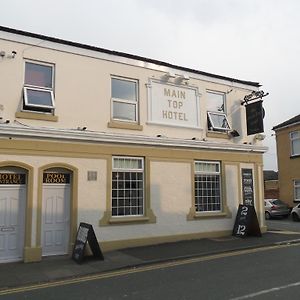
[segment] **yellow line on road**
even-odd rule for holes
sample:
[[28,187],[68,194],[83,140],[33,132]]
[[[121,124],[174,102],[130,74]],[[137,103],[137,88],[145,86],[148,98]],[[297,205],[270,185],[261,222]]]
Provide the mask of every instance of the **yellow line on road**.
[[133,268],[125,269],[117,271],[111,271],[104,273],[92,275],[82,276],[81,277],[62,280],[44,283],[25,286],[15,288],[11,288],[0,290],[0,296],[5,295],[16,293],[26,292],[41,289],[60,286],[73,284],[86,282],[90,281],[110,278],[114,277],[155,270],[166,268],[176,267],[177,266],[195,263],[236,256],[255,253],[260,252],[283,248],[299,246],[300,243],[293,244],[275,245],[251,249],[248,249],[217,254],[200,257],[182,259],[166,262],[152,264],[150,265]]
[[269,233],[273,233],[287,235],[300,235],[300,232],[288,231],[282,231],[284,230],[276,231],[277,230],[273,231],[272,230],[270,231],[268,230]]

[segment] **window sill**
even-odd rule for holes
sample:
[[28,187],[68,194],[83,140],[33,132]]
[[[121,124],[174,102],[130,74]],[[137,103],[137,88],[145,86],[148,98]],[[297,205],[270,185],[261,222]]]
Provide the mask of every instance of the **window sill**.
[[143,126],[138,124],[132,123],[112,121],[110,122],[108,122],[107,126],[110,128],[127,129],[131,130],[135,130],[142,131],[143,130]]
[[227,132],[210,131],[208,131],[206,135],[208,137],[217,138],[230,139],[230,138]]
[[294,154],[296,155],[292,155],[291,154],[290,159],[295,159],[300,157],[300,154]]
[[21,111],[23,112],[16,112],[15,115],[16,118],[28,119],[39,120],[47,121],[58,122],[58,116],[56,116],[49,114],[37,113],[31,112],[27,112]]
[[209,219],[222,218],[232,218],[232,214],[231,213],[227,207],[225,207],[225,210],[221,212],[196,212],[195,209],[191,209],[188,215],[187,214],[187,219],[188,221],[197,220]]
[[103,217],[99,222],[99,226],[118,225],[147,224],[156,223],[156,218],[152,211],[153,210],[149,210],[146,216],[133,216],[115,217],[111,216],[111,213],[105,212]]

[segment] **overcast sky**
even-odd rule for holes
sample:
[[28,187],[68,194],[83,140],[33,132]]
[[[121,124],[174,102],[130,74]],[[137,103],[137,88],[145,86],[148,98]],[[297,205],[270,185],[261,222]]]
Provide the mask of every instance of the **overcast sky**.
[[263,100],[266,112],[265,123],[266,144],[270,149],[264,156],[264,169],[277,169],[275,139],[273,135],[272,127],[300,113],[300,103],[297,91],[300,85],[300,0],[192,0],[186,1],[172,0],[36,0],[1,0],[0,13],[0,25],[114,50],[138,55],[229,77],[260,82],[264,91],[271,93]]

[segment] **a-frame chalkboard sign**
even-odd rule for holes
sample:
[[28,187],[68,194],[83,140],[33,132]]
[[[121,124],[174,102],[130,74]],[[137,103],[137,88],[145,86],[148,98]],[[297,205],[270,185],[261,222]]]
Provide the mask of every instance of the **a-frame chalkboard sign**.
[[84,257],[84,253],[87,241],[89,245],[94,257],[100,259],[100,260],[104,260],[104,258],[95,234],[95,233],[91,224],[89,224],[81,222],[78,228],[78,229],[74,246],[73,250],[72,257],[77,263],[82,263]]
[[232,234],[234,236],[242,237],[251,236],[257,236],[261,237],[262,236],[259,225],[256,213],[254,206],[250,205],[239,205],[239,206],[234,226]]

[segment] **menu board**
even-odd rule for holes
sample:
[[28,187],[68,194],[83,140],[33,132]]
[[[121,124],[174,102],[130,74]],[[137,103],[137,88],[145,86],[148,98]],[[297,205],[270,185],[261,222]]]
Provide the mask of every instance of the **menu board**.
[[252,169],[247,169],[243,168],[241,174],[242,172],[242,190],[243,200],[243,204],[248,205],[254,205],[254,197],[253,180],[253,176]]
[[236,218],[234,226],[232,235],[240,237],[253,236],[262,236],[261,233],[256,213],[254,206],[250,205],[239,205],[239,207]]
[[77,263],[81,263],[83,261],[85,248],[87,244],[88,243],[93,254],[93,256],[99,259],[104,260],[104,258],[98,242],[94,231],[92,225],[85,223],[81,222],[78,229],[72,255],[72,257]]

